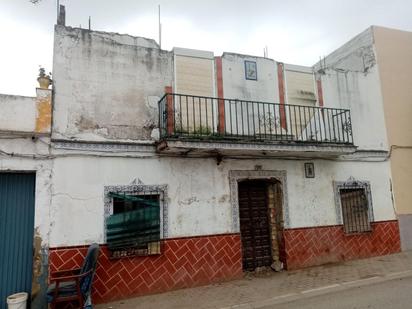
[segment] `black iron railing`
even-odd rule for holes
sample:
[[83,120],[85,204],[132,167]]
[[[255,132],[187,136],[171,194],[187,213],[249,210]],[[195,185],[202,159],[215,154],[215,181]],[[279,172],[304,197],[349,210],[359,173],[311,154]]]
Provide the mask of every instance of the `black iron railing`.
[[350,110],[300,105],[292,105],[232,99],[224,99],[209,97],[167,93],[159,100],[159,125],[161,138],[180,138],[234,140],[254,142],[293,142],[343,144],[353,144]]

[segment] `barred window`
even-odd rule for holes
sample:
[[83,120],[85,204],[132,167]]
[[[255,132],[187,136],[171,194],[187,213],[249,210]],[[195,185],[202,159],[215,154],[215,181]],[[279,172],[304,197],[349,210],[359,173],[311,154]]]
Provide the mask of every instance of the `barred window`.
[[342,211],[344,230],[346,234],[361,233],[371,231],[371,227],[369,213],[368,204],[368,199],[365,188],[339,188]]
[[107,244],[113,258],[128,257],[128,256],[160,254],[160,206],[162,195],[158,192],[109,192],[107,195],[112,198],[113,214],[106,218],[106,236]]

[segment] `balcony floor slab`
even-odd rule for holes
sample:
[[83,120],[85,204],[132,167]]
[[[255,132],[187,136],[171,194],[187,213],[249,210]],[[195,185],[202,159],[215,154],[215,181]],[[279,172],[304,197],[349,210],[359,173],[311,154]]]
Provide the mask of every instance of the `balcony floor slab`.
[[249,157],[253,158],[262,157],[287,157],[308,158],[317,157],[322,158],[329,157],[331,158],[354,153],[358,147],[352,145],[332,144],[328,144],[288,143],[257,143],[235,142],[187,140],[165,139],[157,143],[157,152],[161,154],[177,155],[199,157],[219,155],[233,157]]

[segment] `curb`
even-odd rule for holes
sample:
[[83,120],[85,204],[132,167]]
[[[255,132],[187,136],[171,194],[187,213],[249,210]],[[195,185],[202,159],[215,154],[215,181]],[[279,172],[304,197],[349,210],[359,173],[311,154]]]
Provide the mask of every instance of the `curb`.
[[297,300],[326,294],[350,289],[352,288],[375,284],[379,283],[398,279],[405,278],[412,276],[412,270],[405,271],[387,274],[388,275],[369,277],[369,278],[339,283],[293,293],[286,294],[263,300],[224,307],[219,308],[222,309],[252,309],[261,308],[267,306],[291,302]]

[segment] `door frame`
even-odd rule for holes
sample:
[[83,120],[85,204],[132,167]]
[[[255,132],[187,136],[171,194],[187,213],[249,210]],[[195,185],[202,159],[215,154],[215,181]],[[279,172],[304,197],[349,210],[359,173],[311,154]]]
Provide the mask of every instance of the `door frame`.
[[[238,201],[239,187],[238,189],[239,182],[246,180],[262,180],[273,184],[277,183],[281,190],[282,199],[281,204],[283,225],[281,222],[281,230],[278,230],[279,222],[269,222],[272,255],[274,251],[278,251],[277,259],[274,259],[271,267],[276,270],[282,267],[280,262],[287,264],[287,257],[284,236],[284,232],[289,226],[289,211],[287,201],[288,201],[287,194],[286,171],[264,170],[234,170],[229,171],[230,191],[232,215],[232,231],[240,234],[239,199]],[[276,230],[275,235],[280,232],[280,238],[274,237],[272,233],[274,227]],[[270,209],[268,203],[268,217],[270,212],[275,209]]]
[[280,182],[282,190],[283,198],[282,205],[283,213],[284,229],[288,228],[290,224],[288,201],[287,186],[287,180],[286,171],[282,170],[230,170],[229,173],[230,195],[231,208],[232,216],[232,231],[236,233],[240,233],[239,207],[238,196],[238,182],[244,180],[276,180]]

